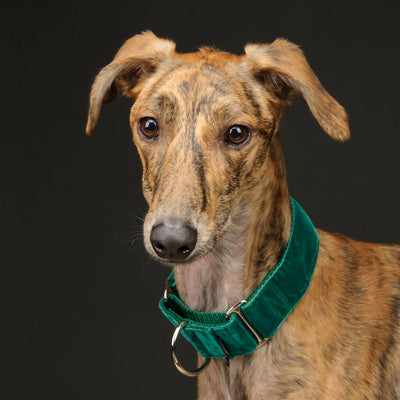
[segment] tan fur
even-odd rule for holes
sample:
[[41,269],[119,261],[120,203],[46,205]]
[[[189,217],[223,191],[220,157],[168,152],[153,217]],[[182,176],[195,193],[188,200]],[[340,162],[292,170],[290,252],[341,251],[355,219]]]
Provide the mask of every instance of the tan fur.
[[[156,258],[149,239],[151,228],[163,218],[179,218],[196,227],[198,234],[196,247],[184,263],[172,265],[182,300],[191,308],[201,311],[224,311],[238,300],[248,297],[269,270],[275,266],[289,238],[291,218],[284,159],[278,131],[283,109],[296,93],[302,96],[320,125],[332,138],[342,141],[350,137],[346,112],[323,88],[298,47],[280,38],[271,44],[246,45],[245,54],[238,56],[203,47],[196,53],[180,54],[175,51],[175,44],[146,32],[127,41],[110,64],[99,73],[92,88],[87,133],[91,134],[97,123],[102,103],[113,100],[119,91],[135,100],[130,115],[133,137],[143,164],[143,191],[150,208],[144,226],[145,247]],[[235,358],[228,369],[223,360],[213,360],[199,379],[199,399],[259,400],[264,399],[400,399],[400,334],[399,329],[400,281],[400,247],[361,243],[342,236],[319,230],[320,250],[314,277],[305,296],[268,343],[250,355]],[[248,126],[252,135],[247,143],[237,148],[229,147],[224,139],[227,128],[237,124]],[[138,123],[142,117],[154,117],[159,123],[159,136],[153,140],[144,139],[138,132]]]

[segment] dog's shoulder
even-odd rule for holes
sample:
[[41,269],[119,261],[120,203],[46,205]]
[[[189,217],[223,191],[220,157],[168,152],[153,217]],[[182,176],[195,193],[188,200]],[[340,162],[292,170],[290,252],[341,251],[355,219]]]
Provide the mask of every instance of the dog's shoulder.
[[328,232],[317,228],[320,245],[320,256],[325,259],[342,263],[350,267],[355,267],[360,263],[366,266],[370,265],[385,266],[390,269],[392,267],[396,269],[396,265],[400,267],[400,245],[394,244],[383,244],[366,242],[355,240],[341,234]]
[[362,314],[369,315],[376,313],[376,317],[379,318],[380,310],[391,308],[396,304],[400,309],[400,245],[378,244],[358,241],[339,234],[318,230],[318,234],[320,242],[318,260],[315,275],[316,280],[320,288],[325,287],[327,293],[331,294],[343,308],[351,305],[352,312],[358,309]]

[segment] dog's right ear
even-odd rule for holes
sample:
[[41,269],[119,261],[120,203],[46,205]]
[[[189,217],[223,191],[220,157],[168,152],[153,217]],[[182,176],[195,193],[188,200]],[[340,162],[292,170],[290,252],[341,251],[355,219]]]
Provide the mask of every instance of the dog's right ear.
[[89,112],[86,130],[87,135],[92,134],[97,124],[102,104],[112,102],[117,96],[120,91],[126,96],[131,97],[130,90],[141,80],[147,77],[154,72],[161,61],[173,55],[175,48],[175,43],[165,39],[161,39],[156,36],[150,31],[146,31],[127,40],[117,53],[112,62],[102,69],[95,79],[91,91]]

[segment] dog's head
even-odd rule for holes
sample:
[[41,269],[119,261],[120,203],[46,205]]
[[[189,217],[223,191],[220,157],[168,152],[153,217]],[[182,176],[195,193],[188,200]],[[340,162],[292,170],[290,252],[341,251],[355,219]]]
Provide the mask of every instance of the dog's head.
[[130,116],[133,137],[143,164],[143,190],[149,208],[144,227],[144,239],[147,250],[158,259],[171,263],[192,261],[209,252],[226,229],[235,205],[249,193],[263,177],[268,163],[270,145],[278,129],[282,110],[296,93],[302,96],[321,127],[334,139],[344,142],[349,136],[346,112],[324,89],[296,45],[278,38],[271,44],[253,44],[245,46],[245,54],[237,56],[210,48],[202,48],[196,53],[178,54],[173,42],[159,38],[150,32],[145,32],[130,39],[122,46],[111,63],[101,70],[92,86],[87,133],[91,135],[97,123],[102,103],[111,102],[120,92],[134,100]]

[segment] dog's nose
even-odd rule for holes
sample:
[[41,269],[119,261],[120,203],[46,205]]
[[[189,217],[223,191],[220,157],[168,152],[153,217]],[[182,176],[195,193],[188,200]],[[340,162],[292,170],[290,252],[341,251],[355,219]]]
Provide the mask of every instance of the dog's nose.
[[159,257],[171,261],[181,261],[188,257],[195,247],[197,240],[197,231],[193,228],[181,221],[176,219],[168,219],[154,226],[151,231],[150,240],[154,250]]

